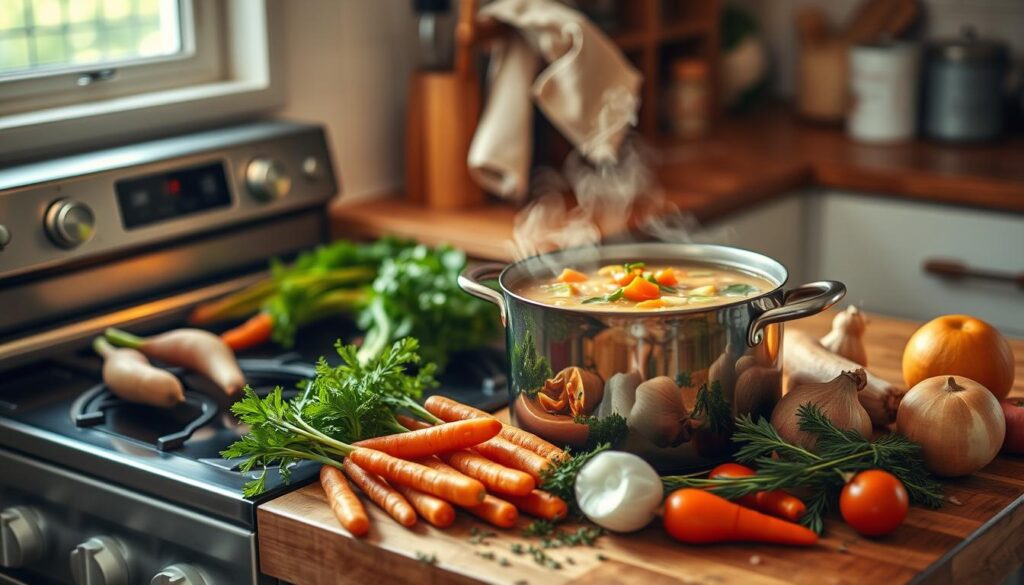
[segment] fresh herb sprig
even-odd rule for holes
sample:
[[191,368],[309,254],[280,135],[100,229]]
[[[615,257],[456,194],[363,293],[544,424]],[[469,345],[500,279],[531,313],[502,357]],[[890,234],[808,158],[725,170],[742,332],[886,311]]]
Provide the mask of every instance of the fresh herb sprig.
[[240,467],[242,472],[261,471],[242,488],[246,497],[256,496],[265,490],[267,469],[276,465],[283,481],[289,482],[291,467],[300,460],[311,460],[327,465],[340,466],[340,460],[352,450],[351,443],[364,439],[406,430],[395,420],[394,413],[398,408],[423,409],[416,401],[425,389],[435,385],[432,365],[423,365],[412,375],[407,370],[419,364],[418,341],[407,337],[394,343],[373,360],[361,364],[357,358],[355,346],[335,345],[342,362],[338,367],[331,367],[322,358],[316,367],[316,376],[299,395],[290,400],[285,400],[280,386],[261,399],[248,385],[244,390],[243,398],[231,406],[232,413],[242,422],[250,426],[249,432],[221,453],[224,458],[245,458]]
[[619,301],[624,295],[624,288],[620,287],[611,293],[604,295],[585,299],[581,301],[582,304],[605,303]]
[[839,492],[851,475],[864,470],[878,468],[892,473],[904,484],[912,502],[935,508],[942,505],[941,485],[922,466],[919,446],[899,435],[887,434],[872,442],[854,431],[838,429],[815,404],[804,404],[798,409],[799,429],[818,436],[814,453],[784,440],[763,417],[756,422],[746,415],[737,418],[733,440],[743,445],[736,454],[737,461],[751,464],[758,469],[756,476],[712,479],[688,476],[668,476],[662,478],[667,491],[685,487],[704,488],[732,500],[754,492],[780,489],[807,488],[814,494],[808,502],[808,509],[800,522],[819,533],[823,529],[822,515],[835,506]]
[[585,449],[591,449],[601,444],[607,443],[613,447],[617,445],[624,439],[628,432],[627,420],[616,412],[603,417],[591,415],[574,417],[574,422],[589,426]]
[[611,445],[607,443],[603,443],[588,451],[582,451],[574,453],[570,450],[566,449],[566,457],[548,467],[541,475],[541,489],[559,497],[566,501],[572,514],[579,515],[580,511],[576,502],[575,493],[575,481],[579,472],[585,464],[597,454],[610,449]]

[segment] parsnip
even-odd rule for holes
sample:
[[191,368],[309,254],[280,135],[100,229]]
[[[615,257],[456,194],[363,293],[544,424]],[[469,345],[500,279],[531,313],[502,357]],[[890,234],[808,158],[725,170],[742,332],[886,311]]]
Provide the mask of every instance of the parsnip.
[[[783,355],[784,368],[788,378],[787,389],[806,383],[826,382],[835,378],[843,372],[860,368],[855,362],[832,353],[811,336],[801,331],[786,330]],[[867,381],[864,389],[857,394],[861,404],[867,411],[874,426],[885,426],[894,421],[899,403],[905,391],[867,371]]]

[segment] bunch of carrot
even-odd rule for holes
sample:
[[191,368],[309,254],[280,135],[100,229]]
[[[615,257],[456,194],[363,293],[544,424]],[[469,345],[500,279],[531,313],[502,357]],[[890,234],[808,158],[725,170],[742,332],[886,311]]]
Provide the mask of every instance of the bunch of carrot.
[[502,423],[487,413],[442,396],[431,396],[418,414],[429,422],[402,416],[396,418],[409,431],[357,442],[341,464],[325,462],[320,473],[320,482],[334,515],[345,529],[357,537],[366,534],[370,526],[366,511],[345,476],[362,491],[364,495],[402,525],[410,527],[420,518],[439,528],[449,526],[455,519],[456,506],[498,527],[509,528],[516,524],[520,512],[549,521],[559,521],[568,514],[566,501],[537,488],[544,472],[566,455],[561,449],[526,431]]

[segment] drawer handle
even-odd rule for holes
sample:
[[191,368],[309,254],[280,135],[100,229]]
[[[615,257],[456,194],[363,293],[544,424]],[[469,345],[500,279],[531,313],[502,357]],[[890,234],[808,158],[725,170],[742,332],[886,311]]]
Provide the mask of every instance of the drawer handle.
[[952,280],[977,279],[999,282],[1014,283],[1019,287],[1024,288],[1024,272],[1015,273],[972,267],[962,261],[953,259],[929,259],[924,262],[923,268],[925,272],[939,277]]

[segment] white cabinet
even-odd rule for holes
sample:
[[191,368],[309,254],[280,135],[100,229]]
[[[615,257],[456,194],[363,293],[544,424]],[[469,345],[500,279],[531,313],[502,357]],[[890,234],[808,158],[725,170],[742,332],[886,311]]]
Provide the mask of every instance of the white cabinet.
[[693,235],[694,241],[705,243],[716,243],[745,248],[771,257],[782,263],[789,271],[788,289],[803,283],[805,274],[803,226],[804,220],[804,206],[801,194],[793,194],[755,207],[749,210],[729,215],[721,220],[709,224]]
[[809,195],[806,203],[808,267],[813,278],[831,278],[845,282],[848,289],[847,302],[855,303],[870,311],[922,320],[949,313],[965,313],[981,318],[1009,333],[1024,334],[1024,288],[1013,283],[967,279],[952,281],[924,272],[924,263],[931,259],[952,259],[973,267],[1016,273],[1024,272],[1024,216],[915,202],[879,198],[857,193],[826,192]]

